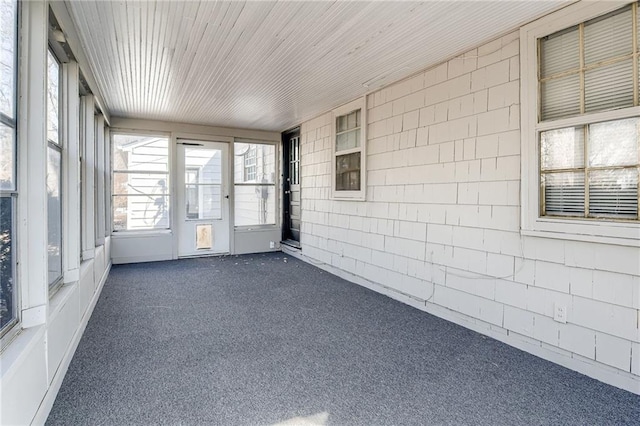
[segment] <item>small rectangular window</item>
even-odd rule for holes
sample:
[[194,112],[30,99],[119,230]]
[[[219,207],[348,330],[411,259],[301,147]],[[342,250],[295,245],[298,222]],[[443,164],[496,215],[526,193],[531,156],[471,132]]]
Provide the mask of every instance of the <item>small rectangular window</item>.
[[62,141],[60,137],[60,97],[61,66],[57,59],[49,49],[47,59],[48,76],[47,81],[47,132],[48,144],[46,188],[47,192],[48,244],[48,280],[51,296],[54,289],[62,283],[62,237],[63,233],[62,222],[62,149]]
[[112,134],[112,203],[113,231],[154,230],[170,228],[169,212],[170,207],[169,162],[169,138],[161,136],[125,134]]
[[234,164],[234,223],[236,227],[263,225],[274,225],[276,221],[276,192],[275,183],[276,161],[276,150],[273,144],[250,142],[236,142],[234,146],[235,159]]
[[59,135],[60,125],[60,64],[51,51],[49,49],[47,61],[48,66],[47,95],[47,135],[49,142],[56,144],[60,144],[60,139]]
[[0,331],[4,332],[16,319],[16,295],[14,267],[15,264],[14,259],[14,197],[6,196],[0,197]]
[[334,198],[357,199],[364,199],[365,189],[364,181],[365,175],[364,165],[365,161],[365,130],[366,124],[363,119],[365,104],[364,100],[358,100],[333,111],[333,123],[332,127],[333,133],[333,176],[332,193]]
[[62,277],[62,212],[61,179],[62,155],[60,150],[53,147],[48,147],[48,153],[46,187],[47,191],[48,227],[48,279],[50,287],[56,285]]

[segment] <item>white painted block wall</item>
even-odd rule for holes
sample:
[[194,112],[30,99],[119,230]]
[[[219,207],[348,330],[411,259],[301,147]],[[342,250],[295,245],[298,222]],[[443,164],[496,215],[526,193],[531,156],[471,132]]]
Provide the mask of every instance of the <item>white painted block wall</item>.
[[[640,251],[636,248],[592,243],[520,236],[520,163],[519,44],[517,31],[422,73],[368,95],[367,186],[366,202],[330,200],[331,120],[330,112],[302,124],[301,158],[302,166],[302,254],[323,263],[328,267],[391,289],[393,294],[434,313],[604,381],[640,394]],[[555,305],[567,307],[567,323],[553,320]]]

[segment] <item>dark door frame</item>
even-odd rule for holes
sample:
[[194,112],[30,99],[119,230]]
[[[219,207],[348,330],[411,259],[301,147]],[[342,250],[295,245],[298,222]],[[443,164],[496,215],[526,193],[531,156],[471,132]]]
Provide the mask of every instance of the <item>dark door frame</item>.
[[291,203],[290,196],[290,159],[290,147],[289,140],[291,137],[300,136],[300,125],[281,133],[282,148],[282,201],[282,233],[281,237],[282,241],[293,240],[292,235],[290,231],[291,227],[290,213],[289,211]]

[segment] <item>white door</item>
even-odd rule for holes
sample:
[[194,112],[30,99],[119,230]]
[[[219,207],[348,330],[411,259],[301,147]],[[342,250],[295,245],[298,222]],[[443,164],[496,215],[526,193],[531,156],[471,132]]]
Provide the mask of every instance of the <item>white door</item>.
[[177,160],[178,176],[178,257],[229,253],[230,229],[229,203],[228,160],[228,143],[179,139]]

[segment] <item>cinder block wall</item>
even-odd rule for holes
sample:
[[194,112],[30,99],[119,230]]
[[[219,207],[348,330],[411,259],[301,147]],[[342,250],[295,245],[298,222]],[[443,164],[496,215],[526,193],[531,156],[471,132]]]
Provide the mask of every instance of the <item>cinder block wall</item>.
[[[400,296],[409,296],[424,309],[604,381],[640,393],[640,262],[638,248],[520,236],[520,151],[519,32],[514,32],[422,73],[368,95],[367,185],[366,202],[330,200],[332,145],[330,112],[302,124],[302,254],[327,265],[392,289]],[[553,320],[554,304],[567,306],[567,324]]]

